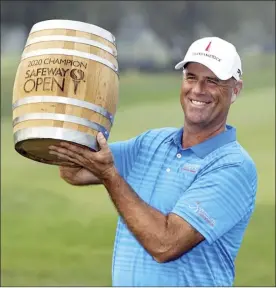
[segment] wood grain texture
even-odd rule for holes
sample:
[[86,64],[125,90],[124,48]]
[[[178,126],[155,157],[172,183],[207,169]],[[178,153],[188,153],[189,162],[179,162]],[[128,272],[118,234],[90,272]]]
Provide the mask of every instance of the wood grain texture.
[[56,41],[42,42],[34,43],[29,45],[24,49],[23,53],[27,53],[36,50],[54,48],[59,48],[64,49],[75,50],[96,55],[105,59],[109,61],[113,64],[118,68],[118,62],[115,56],[111,54],[105,50],[102,49],[91,45],[66,41],[58,41],[54,40]]
[[85,32],[67,29],[46,29],[48,30],[43,30],[31,33],[30,35],[29,33],[28,39],[31,39],[42,36],[59,35],[71,36],[85,38],[91,40],[97,41],[117,51],[117,47],[114,44],[107,40],[101,37],[100,36]]
[[[51,55],[46,54],[44,55],[30,57],[22,60],[18,67],[14,83],[13,96],[13,103],[26,97],[47,96],[57,96],[77,99],[100,106],[110,113],[115,116],[117,108],[119,93],[119,79],[118,74],[109,67],[96,61],[77,56],[71,56],[59,54]],[[106,130],[110,132],[112,126],[109,119],[102,115],[89,109],[68,104],[54,103],[40,103],[26,104],[19,106],[13,110],[13,120],[17,117],[26,115],[30,113],[49,113],[70,115],[86,119],[103,126]],[[68,49],[93,54],[107,60],[118,68],[118,63],[117,58],[108,52],[100,48],[86,44],[64,41],[50,41],[44,42],[40,42],[29,45],[25,47],[23,54],[43,49],[55,48]],[[16,145],[16,149],[20,149],[19,153],[31,159],[46,163],[59,165],[60,161],[54,158],[48,152],[48,143],[59,140],[43,139],[39,138],[37,139],[27,139]],[[15,125],[13,129],[13,133],[25,128],[40,127],[57,127],[64,128],[86,133],[95,137],[98,131],[83,125],[63,121],[53,120],[43,120],[29,120],[21,122]],[[35,32],[29,35],[28,39],[49,35],[61,35],[81,37],[99,42],[113,49],[114,53],[117,53],[116,46],[101,37],[89,33],[72,30],[62,29],[48,29]]]
[[[17,117],[23,116],[27,114],[34,113],[57,113],[61,114],[72,115],[89,120],[96,123],[101,125],[109,131],[111,130],[111,122],[107,118],[100,114],[88,109],[76,106],[66,104],[56,103],[46,103],[40,102],[42,103],[34,103],[26,105],[21,105],[14,109],[13,114],[13,120]],[[70,128],[71,123],[64,123],[64,128]],[[17,131],[19,124],[16,126],[14,131]],[[55,127],[55,124],[50,125]],[[57,126],[60,127],[62,126]]]

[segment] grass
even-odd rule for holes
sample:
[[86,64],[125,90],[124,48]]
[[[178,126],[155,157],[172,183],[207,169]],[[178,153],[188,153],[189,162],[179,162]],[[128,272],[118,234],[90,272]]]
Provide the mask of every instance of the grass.
[[[2,247],[1,260],[1,285],[9,286],[111,286],[111,269],[112,253],[117,217],[115,210],[102,186],[77,188],[68,185],[60,180],[57,167],[37,163],[24,158],[15,152],[13,148],[12,130],[10,118],[1,118],[1,169],[2,179],[1,184],[2,198],[1,209],[2,213],[1,222]],[[274,129],[275,117],[275,86],[272,86],[248,89],[232,108],[229,117],[229,123],[237,127],[239,141],[248,151],[256,163],[259,174],[259,183],[256,209],[249,226],[236,261],[236,286],[271,286],[275,284],[275,173],[275,133]],[[180,78],[175,75],[144,76],[133,74],[120,80],[122,101],[115,120],[115,124],[112,130],[110,141],[129,138],[149,128],[168,126],[182,126],[183,116],[178,101]],[[154,101],[148,101],[152,96]]]

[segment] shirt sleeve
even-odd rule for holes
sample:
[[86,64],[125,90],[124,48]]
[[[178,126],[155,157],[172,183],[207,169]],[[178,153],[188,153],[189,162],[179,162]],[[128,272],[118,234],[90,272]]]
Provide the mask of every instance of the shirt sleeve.
[[255,197],[256,176],[248,174],[242,164],[233,164],[214,169],[198,177],[178,201],[172,211],[174,213],[181,217],[202,234],[210,245],[237,224],[252,208]]
[[143,133],[138,136],[128,140],[110,143],[109,146],[114,158],[115,165],[120,174],[123,178],[126,178],[134,164],[137,158],[143,140],[145,136],[148,132]]

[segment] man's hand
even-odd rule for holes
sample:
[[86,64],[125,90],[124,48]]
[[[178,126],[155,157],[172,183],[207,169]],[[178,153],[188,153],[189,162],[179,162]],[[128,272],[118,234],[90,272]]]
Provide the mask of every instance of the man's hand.
[[59,167],[60,171],[60,177],[68,183],[72,185],[78,186],[82,186],[96,184],[101,184],[103,183],[88,170],[82,167],[67,167],[61,166]]
[[76,164],[81,167],[83,167],[82,170],[75,170],[81,168],[73,168],[65,167],[61,168],[61,177],[66,181],[74,185],[83,185],[81,184],[73,184],[74,182],[77,183],[88,182],[89,172],[93,175],[98,179],[100,183],[111,176],[116,172],[112,153],[108,146],[106,140],[101,132],[97,136],[97,140],[100,147],[100,151],[94,152],[86,148],[81,147],[77,145],[66,143],[68,142],[61,142],[59,146],[49,146],[50,152],[48,153],[56,155],[61,159],[70,161]]

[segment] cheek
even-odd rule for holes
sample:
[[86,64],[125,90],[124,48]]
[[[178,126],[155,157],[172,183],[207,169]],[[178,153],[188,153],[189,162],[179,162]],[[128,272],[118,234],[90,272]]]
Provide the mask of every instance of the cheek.
[[187,94],[189,93],[189,88],[188,90],[187,85],[182,85],[180,95],[180,101],[183,108],[184,108],[185,99],[187,98]]
[[226,89],[222,89],[224,88],[218,90],[215,92],[216,97],[220,103],[221,105],[226,106],[231,102],[231,98],[232,94],[230,90]]
[[181,87],[181,96],[182,98],[186,96],[189,92],[191,89],[186,83],[183,83]]

